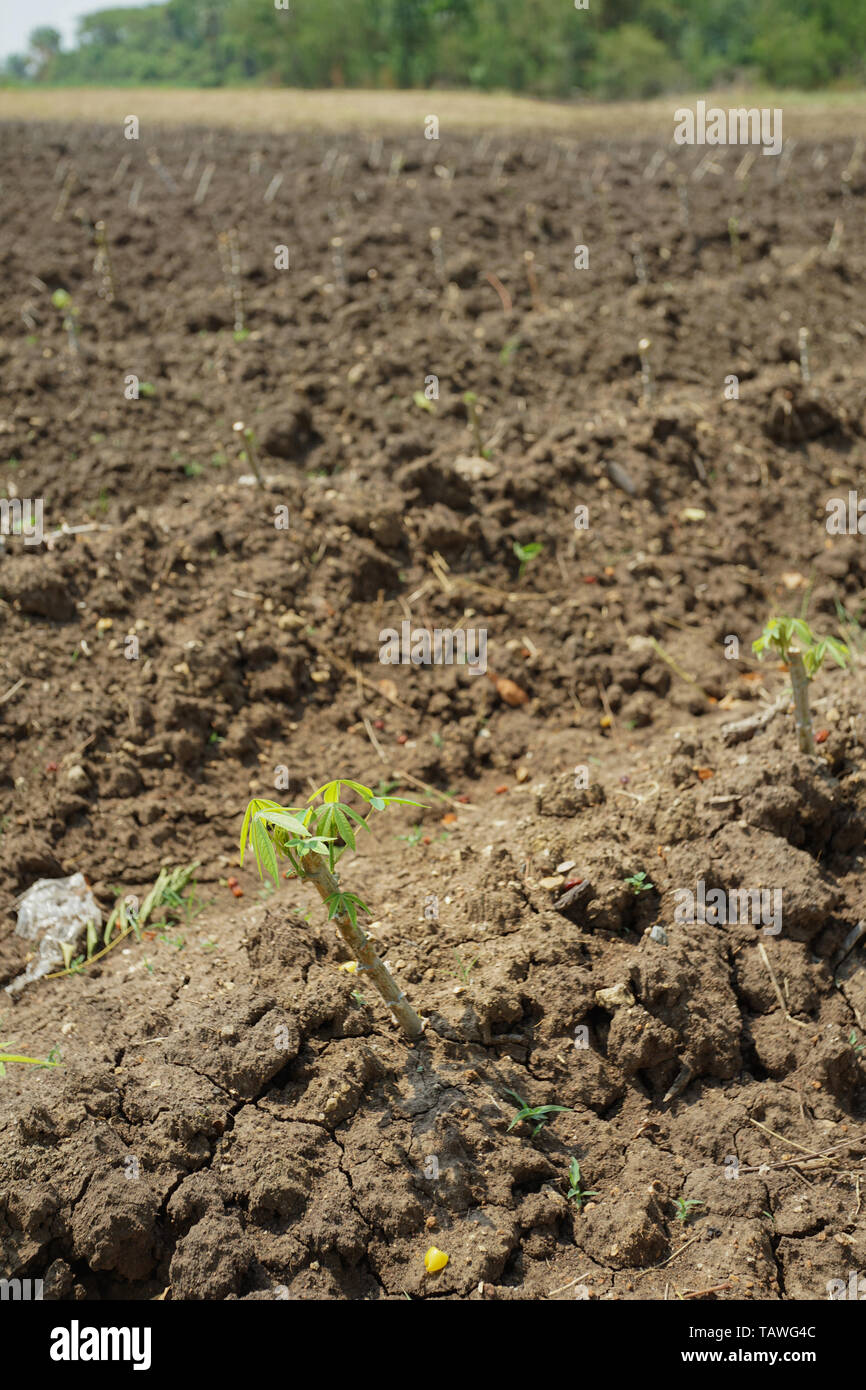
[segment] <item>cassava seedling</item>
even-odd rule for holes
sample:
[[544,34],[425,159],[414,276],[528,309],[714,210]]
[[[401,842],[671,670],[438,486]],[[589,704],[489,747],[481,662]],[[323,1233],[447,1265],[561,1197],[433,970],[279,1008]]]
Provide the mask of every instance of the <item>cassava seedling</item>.
[[488,458],[490,451],[483,447],[480,429],[480,422],[478,408],[478,398],[475,392],[468,391],[463,394],[463,401],[467,410],[467,416],[474,441],[476,456]]
[[798,343],[800,362],[801,378],[805,386],[811,384],[811,374],[808,345],[809,341],[809,330],[805,327],[800,327],[798,337]]
[[809,685],[829,654],[840,667],[845,668],[851,654],[847,644],[831,637],[818,638],[804,620],[781,616],[771,618],[758,639],[752,643],[753,650],[761,660],[766,651],[771,651],[787,664],[791,677],[795,710],[795,716],[800,751],[812,755],[816,754],[809,697]]
[[63,326],[67,334],[70,351],[76,356],[81,356],[81,347],[77,327],[78,312],[68,291],[64,289],[57,289],[52,294],[52,303],[63,315]]
[[431,227],[429,235],[436,273],[439,280],[444,282],[447,277],[443,247],[442,232],[439,227]]
[[227,288],[233,304],[234,319],[233,328],[235,339],[239,340],[238,335],[245,335],[245,320],[241,274],[240,248],[237,228],[230,228],[227,232],[219,234],[218,243],[223,273]]
[[740,242],[739,225],[737,217],[731,216],[728,220],[728,232],[732,254],[736,265],[738,269],[742,269],[742,258]]
[[642,399],[647,403],[651,401],[655,393],[650,354],[652,343],[650,338],[644,337],[639,340],[638,349],[641,366]]
[[242,460],[248,462],[252,469],[259,487],[265,488],[265,481],[259,461],[257,437],[253,428],[245,425],[243,421],[236,421],[233,425],[233,431],[241,435],[244,441],[245,447],[241,455]]
[[94,262],[94,272],[100,276],[102,281],[101,295],[109,303],[113,303],[116,298],[116,285],[114,277],[107,235],[105,220],[98,220],[94,227],[94,238],[97,249],[97,253]]
[[539,311],[543,309],[535,263],[536,258],[534,252],[526,249],[524,256],[531,299],[531,304],[533,311]]
[[356,850],[355,827],[370,828],[364,817],[340,800],[341,789],[346,786],[367,802],[373,811],[383,811],[390,805],[423,805],[405,798],[377,796],[371,789],[355,781],[340,779],[324,784],[312,794],[303,808],[286,807],[268,800],[253,798],[246,809],[240,836],[241,864],[247,847],[251,844],[261,877],[266,873],[279,885],[279,858],[288,859],[292,876],[309,883],[317,890],[353,960],[357,962],[356,974],[367,973],[405,1035],[414,1040],[421,1035],[424,1025],[374,949],[370,938],[358,923],[358,912],[370,914],[370,910],[356,894],[344,890],[334,870],[345,850]]

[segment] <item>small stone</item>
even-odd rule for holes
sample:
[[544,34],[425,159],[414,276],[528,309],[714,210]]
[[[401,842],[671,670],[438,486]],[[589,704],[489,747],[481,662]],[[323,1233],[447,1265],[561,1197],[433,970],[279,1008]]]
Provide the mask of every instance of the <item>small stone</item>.
[[635,999],[625,983],[619,983],[614,986],[596,991],[595,998],[597,1004],[604,1008],[611,1009],[622,1007],[630,1007],[635,1003]]

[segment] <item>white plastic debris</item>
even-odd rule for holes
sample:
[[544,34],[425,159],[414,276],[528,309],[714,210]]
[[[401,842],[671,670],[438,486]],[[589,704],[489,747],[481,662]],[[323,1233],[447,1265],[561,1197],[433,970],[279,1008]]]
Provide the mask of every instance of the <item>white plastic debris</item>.
[[21,974],[6,987],[9,994],[17,994],[28,984],[53,971],[64,967],[63,945],[75,947],[91,922],[98,928],[102,925],[102,913],[83,875],[78,873],[66,878],[37,880],[19,899],[16,934],[26,939],[39,941],[38,953]]

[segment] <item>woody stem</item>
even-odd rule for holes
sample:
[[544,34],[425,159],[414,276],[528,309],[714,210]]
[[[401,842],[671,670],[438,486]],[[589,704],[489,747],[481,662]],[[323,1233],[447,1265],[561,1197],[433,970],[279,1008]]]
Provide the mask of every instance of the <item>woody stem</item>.
[[788,661],[792,682],[796,724],[800,751],[813,756],[816,752],[812,728],[812,722],[808,692],[809,680],[806,672],[802,654],[797,648],[790,648],[788,655]]
[[[346,911],[336,913],[333,919],[338,931],[351,955],[358,963],[358,969],[369,976],[405,1035],[411,1039],[418,1039],[423,1033],[423,1024],[373,947],[370,939],[360,926],[354,924]],[[327,859],[311,852],[303,861],[303,878],[314,885],[324,902],[340,891],[338,881],[329,869]]]

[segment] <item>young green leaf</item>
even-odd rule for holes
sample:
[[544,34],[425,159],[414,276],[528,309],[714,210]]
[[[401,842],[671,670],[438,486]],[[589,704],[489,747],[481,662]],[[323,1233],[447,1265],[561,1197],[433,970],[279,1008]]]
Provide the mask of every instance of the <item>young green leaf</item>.
[[279,873],[276,854],[272,841],[262,820],[257,817],[253,822],[253,844],[260,876],[264,878],[266,872],[272,877],[275,883],[279,884]]

